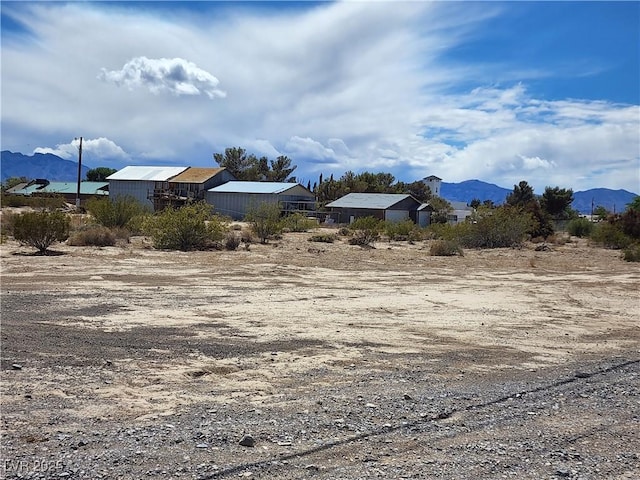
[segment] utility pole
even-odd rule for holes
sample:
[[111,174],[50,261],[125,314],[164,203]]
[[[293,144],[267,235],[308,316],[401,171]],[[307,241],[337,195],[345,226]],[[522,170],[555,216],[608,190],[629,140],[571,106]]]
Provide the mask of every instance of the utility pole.
[[82,142],[84,138],[80,137],[79,142],[78,168],[77,184],[76,209],[79,210],[80,208],[80,201],[81,181],[81,177],[82,171],[81,167],[82,157]]

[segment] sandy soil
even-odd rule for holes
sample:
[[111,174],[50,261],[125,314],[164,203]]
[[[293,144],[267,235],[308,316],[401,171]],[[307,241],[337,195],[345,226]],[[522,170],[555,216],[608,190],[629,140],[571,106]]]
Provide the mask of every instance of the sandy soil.
[[[453,410],[472,410],[475,401],[483,404],[572,379],[586,378],[594,373],[630,369],[626,399],[615,423],[626,425],[610,448],[639,452],[640,440],[632,432],[639,426],[638,369],[640,358],[640,272],[637,265],[621,261],[619,252],[591,247],[580,239],[539,252],[530,244],[521,249],[466,250],[463,257],[430,257],[429,243],[379,242],[373,250],[352,246],[342,240],[332,244],[308,242],[309,234],[291,233],[266,245],[253,244],[248,251],[174,252],[155,251],[143,238],[134,238],[131,244],[104,248],[52,246],[60,255],[40,256],[10,240],[0,246],[2,266],[2,433],[5,476],[18,475],[14,459],[44,458],[72,463],[60,435],[75,439],[103,431],[113,437],[117,429],[173,424],[209,412],[224,412],[240,424],[220,420],[216,428],[227,429],[229,440],[187,438],[174,453],[158,453],[136,468],[124,461],[104,476],[76,469],[63,472],[75,478],[140,478],[156,465],[165,470],[164,478],[251,475],[267,478],[370,478],[375,465],[382,477],[399,478],[402,472],[432,477],[460,478],[460,470],[445,470],[446,453],[425,445],[418,456],[395,454],[386,471],[378,456],[385,445],[366,450],[378,460],[361,462],[350,470],[345,451],[348,436],[378,433],[389,442],[404,441],[402,426],[426,417],[447,425],[457,424]],[[293,432],[281,426],[276,436],[272,422],[290,415],[332,415],[332,425],[349,414],[327,405],[344,400],[359,405],[364,419],[370,410],[378,415],[343,435],[323,428],[290,427],[308,433],[296,444]],[[583,404],[562,420],[568,432],[603,424],[601,406],[590,412]],[[208,449],[215,449],[216,464],[200,470],[176,469],[175,454],[182,458],[188,443],[190,460]],[[520,477],[574,476],[573,471],[539,461],[535,470],[520,470]],[[292,460],[301,450],[313,455],[293,470],[273,462],[284,455],[283,448]],[[419,403],[403,416],[381,404],[403,400]],[[631,478],[640,473],[637,457],[610,477]],[[259,448],[237,450],[237,439],[252,432]],[[466,478],[498,478],[503,473],[487,470]],[[526,431],[559,428],[551,419],[546,426],[527,424]],[[599,478],[594,466],[580,478]],[[268,418],[253,420],[257,412],[269,412]],[[486,440],[478,429],[474,446]],[[27,459],[26,472],[36,473]],[[458,403],[444,404],[449,395]]]

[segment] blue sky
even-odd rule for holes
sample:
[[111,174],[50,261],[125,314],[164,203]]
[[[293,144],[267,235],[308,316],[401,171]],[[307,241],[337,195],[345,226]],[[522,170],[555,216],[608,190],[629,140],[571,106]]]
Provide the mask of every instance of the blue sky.
[[583,190],[598,187],[640,191],[640,2],[7,2],[2,1],[1,148],[24,153],[51,152],[72,160],[77,157],[76,137],[83,136],[83,162],[89,166],[162,165],[215,166],[211,154],[238,145],[259,156],[288,155],[298,167],[296,173],[303,182],[350,171],[391,172],[398,180],[413,181],[434,174],[452,183],[475,178],[509,188],[524,179],[540,194],[547,185]]

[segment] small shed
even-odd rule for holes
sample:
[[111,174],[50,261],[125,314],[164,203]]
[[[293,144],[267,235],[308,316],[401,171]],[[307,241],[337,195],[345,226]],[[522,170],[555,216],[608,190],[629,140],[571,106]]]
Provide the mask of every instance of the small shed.
[[418,207],[416,215],[416,223],[421,227],[428,227],[431,223],[431,215],[435,209],[428,203],[424,203]]
[[230,217],[235,220],[242,220],[251,209],[256,207],[262,203],[270,203],[279,204],[284,214],[296,212],[307,214],[315,212],[315,195],[310,190],[298,183],[266,182],[236,181],[230,181],[208,190],[205,195],[206,201],[212,205],[216,213]]
[[448,218],[448,222],[455,225],[456,224],[464,222],[468,216],[472,215],[474,211],[473,207],[468,206],[465,202],[454,201],[450,201],[453,211],[449,214]]
[[107,177],[109,184],[110,199],[114,200],[122,196],[128,196],[132,197],[145,206],[154,210],[153,196],[156,189],[162,189],[170,179],[185,171],[189,167],[183,166],[174,166],[170,167],[154,166],[128,166]]
[[398,222],[409,219],[416,221],[416,213],[421,204],[416,198],[409,194],[352,193],[350,193],[326,205],[326,207],[330,209],[331,215],[338,223],[351,223],[357,218],[371,216],[383,220],[394,222]]

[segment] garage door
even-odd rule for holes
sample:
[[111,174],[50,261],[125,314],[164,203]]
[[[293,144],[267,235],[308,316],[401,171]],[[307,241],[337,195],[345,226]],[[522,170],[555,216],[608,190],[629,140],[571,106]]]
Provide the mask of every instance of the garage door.
[[385,213],[385,218],[387,221],[394,222],[400,222],[409,218],[409,211],[397,210],[386,210]]

